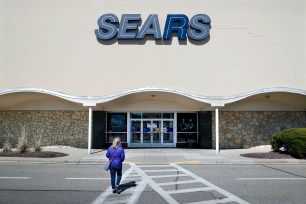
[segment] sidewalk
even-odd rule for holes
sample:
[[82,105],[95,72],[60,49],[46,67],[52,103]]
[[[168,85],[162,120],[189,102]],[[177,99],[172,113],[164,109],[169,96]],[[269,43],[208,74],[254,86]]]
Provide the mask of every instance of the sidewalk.
[[[259,152],[267,152],[272,151],[268,148],[258,149],[234,149],[220,150],[219,154],[216,154],[216,150],[210,149],[194,149],[172,148],[143,148],[139,149],[125,149],[126,159],[124,164],[134,163],[139,164],[166,164],[170,163],[183,164],[306,164],[306,160],[290,159],[258,159],[241,157],[240,154]],[[40,163],[56,163],[79,164],[102,164],[108,161],[105,155],[107,150],[91,150],[92,154],[88,154],[87,149],[83,149],[68,147],[44,147],[43,150],[48,151],[60,152],[68,154],[68,156],[55,158],[33,158],[11,157],[0,157],[0,162],[17,162]]]

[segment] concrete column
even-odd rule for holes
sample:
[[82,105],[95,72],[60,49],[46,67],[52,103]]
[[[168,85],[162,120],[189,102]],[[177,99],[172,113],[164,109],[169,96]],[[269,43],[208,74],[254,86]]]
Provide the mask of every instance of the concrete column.
[[215,125],[216,137],[216,153],[219,154],[219,110],[217,107],[215,110],[215,123],[216,127]]
[[89,118],[88,122],[89,120],[88,129],[88,154],[91,154],[92,140],[92,107],[89,107]]

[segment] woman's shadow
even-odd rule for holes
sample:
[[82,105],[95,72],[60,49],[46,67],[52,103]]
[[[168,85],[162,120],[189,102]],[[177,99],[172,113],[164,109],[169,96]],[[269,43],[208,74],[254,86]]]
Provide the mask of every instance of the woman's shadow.
[[129,181],[131,182],[121,184],[118,189],[118,194],[119,194],[130,188],[138,186],[137,185],[135,181]]

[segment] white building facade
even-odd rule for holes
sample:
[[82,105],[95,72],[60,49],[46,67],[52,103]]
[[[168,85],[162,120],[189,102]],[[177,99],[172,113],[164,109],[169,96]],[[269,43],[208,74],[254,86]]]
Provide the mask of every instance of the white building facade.
[[[8,1],[0,0],[1,17],[0,22],[0,147],[7,140],[16,145],[23,126],[31,143],[40,135],[44,145],[68,145],[90,149],[107,147],[115,136],[120,136],[126,147],[183,147],[216,148],[247,148],[270,144],[271,135],[283,129],[297,127],[306,127],[306,65],[305,58],[306,36],[306,2],[301,0],[269,0],[265,1],[247,0],[234,0],[229,2],[224,0],[169,0],[165,1],[155,0],[142,1],[136,0],[98,0],[78,1],[68,0],[60,1],[46,0]],[[189,23],[184,28],[191,30],[195,15],[204,14],[210,18],[210,23],[199,20],[200,25],[208,25],[209,36],[201,40],[194,40],[186,33],[186,39],[180,39],[180,21],[173,21],[172,36],[169,40],[163,36],[167,27],[167,19],[169,15],[187,16]],[[112,14],[118,17],[118,23],[104,22],[118,30],[113,38],[106,40],[98,39],[94,31],[99,29],[98,19],[105,14]],[[148,25],[148,34],[141,39],[117,38],[125,22],[125,34],[137,36]],[[149,33],[149,29],[155,30],[157,19],[150,24],[146,23],[152,14],[157,16],[162,38]],[[138,14],[140,20],[124,20],[125,13],[134,16]],[[197,36],[201,31],[199,27],[193,30]]]

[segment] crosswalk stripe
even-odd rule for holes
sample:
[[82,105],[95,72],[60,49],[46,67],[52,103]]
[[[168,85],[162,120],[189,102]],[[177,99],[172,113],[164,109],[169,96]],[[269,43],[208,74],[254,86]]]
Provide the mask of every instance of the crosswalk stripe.
[[195,183],[199,183],[199,181],[195,180],[189,180],[185,181],[179,181],[173,182],[159,183],[157,184],[160,186],[175,185],[182,184]]
[[196,202],[188,203],[185,204],[215,204],[224,203],[228,203],[234,200],[230,199],[231,198],[225,198],[223,199],[212,200],[204,201]]
[[0,177],[0,179],[31,179],[31,177]]
[[206,187],[202,188],[198,188],[184,189],[169,191],[165,191],[170,194],[184,193],[195,192],[204,191],[215,190],[211,187]]
[[148,177],[139,167],[134,164],[130,164],[145,180],[155,191],[159,193],[159,195],[163,197],[168,203],[175,204],[179,204],[176,200],[169,195],[170,194],[165,193],[165,191],[150,178],[152,177]]
[[201,181],[201,183],[202,183],[209,187],[213,187],[216,191],[230,198],[234,201],[241,204],[249,204],[249,203],[230,193],[209,182],[203,178],[187,170],[176,164],[172,163],[171,165],[175,167],[185,173],[185,174],[189,174],[190,176],[196,180]]
[[171,165],[170,164],[167,164],[163,165],[137,165],[138,167],[143,168],[157,167],[171,167]]
[[[93,204],[99,204],[103,203],[103,202],[108,196],[112,194],[112,188],[110,185],[110,187],[105,190],[107,191],[105,191],[96,198],[92,203]],[[133,170],[134,169],[130,168],[123,174],[122,179],[123,182],[126,178]]]
[[[149,186],[153,188],[155,192],[159,194],[165,201],[171,204],[177,204],[180,202],[176,200],[170,195],[196,192],[211,191],[215,191],[223,195],[226,198],[220,199],[206,200],[195,202],[187,203],[190,204],[211,204],[220,203],[235,202],[241,204],[247,204],[249,203],[228,192],[224,190],[191,172],[176,164],[172,163],[168,165],[141,165],[139,166],[133,163],[129,163],[130,167],[122,176],[122,182],[128,178],[128,180],[135,179],[142,179],[136,183],[135,187],[126,189],[124,191],[125,198],[121,196],[113,198],[112,191],[111,187],[108,188],[95,199],[92,204],[108,203],[115,204],[123,203],[132,204],[137,203],[137,202],[147,186]],[[195,187],[176,190],[164,190],[161,186],[166,186],[188,184],[200,184],[204,187],[193,188]],[[173,177],[190,177],[190,179],[181,181],[158,183],[152,179],[157,178],[170,178]],[[155,172],[169,172],[169,175],[157,175],[149,176],[148,173],[152,173]],[[161,167],[170,167],[173,169],[162,169]],[[161,168],[160,171],[154,168]],[[175,173],[179,171],[179,174]]]
[[186,174],[176,174],[174,175],[165,175],[153,176],[149,176],[147,177],[154,178],[160,178],[175,177],[179,177],[190,176]]
[[166,169],[162,170],[141,170],[144,172],[178,172],[178,170],[176,169]]

